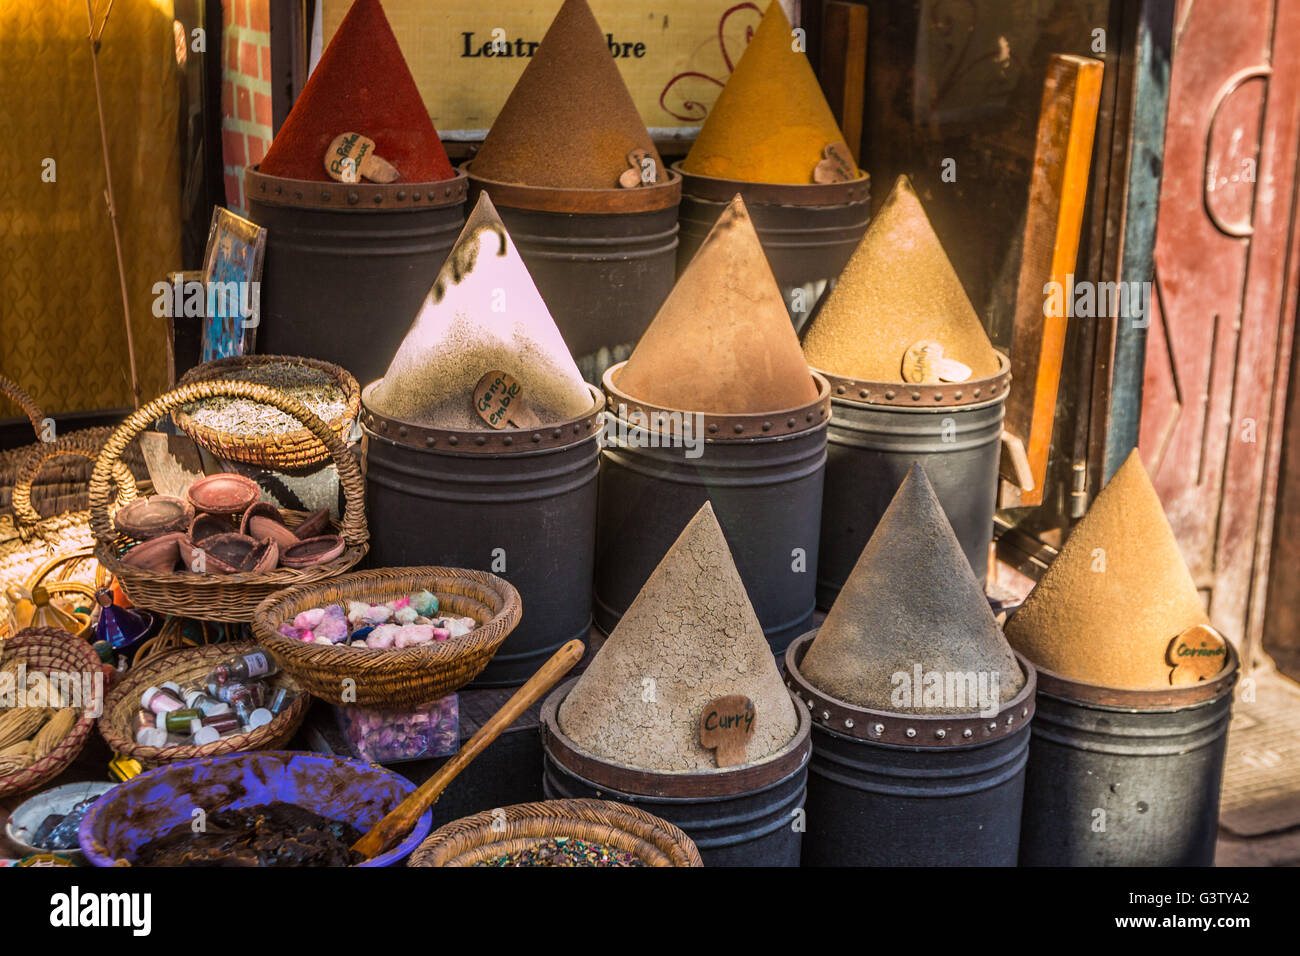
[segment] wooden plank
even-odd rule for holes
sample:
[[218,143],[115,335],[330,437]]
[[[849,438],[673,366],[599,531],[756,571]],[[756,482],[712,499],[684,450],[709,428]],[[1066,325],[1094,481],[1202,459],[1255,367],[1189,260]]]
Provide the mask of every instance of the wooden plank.
[[820,79],[829,104],[838,121],[855,161],[860,159],[864,121],[868,26],[868,7],[842,0],[827,0],[822,9]]
[[1068,306],[1079,245],[1103,75],[1102,61],[1080,56],[1056,54],[1050,59],[1045,80],[1027,214],[1011,349],[1012,385],[1006,408],[1006,430],[1024,445],[1033,487],[1025,488],[1009,457],[1004,457],[1002,508],[1035,505],[1042,503],[1068,320],[1068,308],[1044,310],[1047,286],[1054,283]]

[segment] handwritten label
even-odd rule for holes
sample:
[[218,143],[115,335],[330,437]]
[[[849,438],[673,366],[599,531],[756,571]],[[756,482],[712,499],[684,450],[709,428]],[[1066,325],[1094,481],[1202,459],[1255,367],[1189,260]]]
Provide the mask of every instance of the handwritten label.
[[658,181],[657,166],[653,157],[644,149],[636,149],[627,154],[628,169],[623,171],[619,178],[619,185],[623,188],[635,188],[645,185],[653,185]]
[[707,749],[714,749],[717,767],[737,766],[744,763],[746,758],[746,745],[754,730],[756,714],[753,702],[745,695],[727,695],[710,701],[705,707],[700,719],[700,744]]
[[498,430],[508,427],[519,428],[535,428],[542,422],[527,405],[523,397],[521,384],[507,373],[497,370],[486,373],[477,383],[474,393],[475,412],[492,428]]
[[972,371],[969,367],[955,360],[944,357],[944,347],[939,341],[921,340],[914,343],[905,351],[902,361],[902,375],[904,380],[912,384],[931,384],[964,382],[970,378]]
[[1173,667],[1169,682],[1174,686],[1182,686],[1206,680],[1215,676],[1222,670],[1227,658],[1226,640],[1213,628],[1207,625],[1194,625],[1181,633],[1171,641],[1167,651],[1167,662]]
[[846,142],[834,142],[824,147],[823,158],[814,168],[813,177],[814,183],[823,184],[854,181],[857,177],[856,166]]
[[384,184],[393,182],[400,176],[394,166],[375,154],[375,142],[359,133],[349,132],[336,137],[331,143],[324,157],[326,171],[334,180],[345,183],[355,183],[364,178],[372,182]]

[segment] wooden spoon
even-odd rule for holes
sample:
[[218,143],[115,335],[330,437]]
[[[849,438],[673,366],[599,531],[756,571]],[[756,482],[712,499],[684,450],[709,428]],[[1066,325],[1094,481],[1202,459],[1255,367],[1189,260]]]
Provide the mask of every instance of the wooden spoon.
[[554,686],[583,656],[586,646],[576,638],[564,645],[478,730],[459,752],[356,842],[351,848],[367,859],[374,858],[412,829],[423,812],[434,803],[452,780],[480,753],[535,702]]

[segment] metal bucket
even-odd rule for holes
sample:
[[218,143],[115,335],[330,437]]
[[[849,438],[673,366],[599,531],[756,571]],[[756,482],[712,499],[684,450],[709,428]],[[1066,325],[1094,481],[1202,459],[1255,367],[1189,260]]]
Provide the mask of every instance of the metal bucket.
[[1229,659],[1221,675],[1198,684],[1155,691],[1116,690],[1078,682],[1041,670],[1026,782],[1025,807],[1021,837],[1020,864],[1027,866],[1210,866],[1214,863],[1220,796],[1233,691],[1238,673],[1238,655],[1229,643]]
[[256,336],[257,351],[270,354],[309,355],[344,367],[363,384],[383,376],[464,224],[468,182],[464,174],[440,183],[351,184],[308,182],[263,175],[250,167],[244,175],[250,218],[269,230],[261,284],[260,324]]
[[545,755],[543,785],[546,798],[599,798],[634,805],[676,825],[695,841],[706,866],[799,866],[802,837],[803,808],[808,778],[811,722],[805,709],[799,706],[799,728],[787,747],[764,762],[723,770],[688,772],[658,772],[641,770],[603,760],[582,750],[558,728],[557,709],[576,682],[574,678],[550,693],[542,708],[542,741]]
[[952,385],[920,386],[863,382],[827,374],[833,393],[821,528],[817,606],[829,610],[913,462],[920,461],[978,581],[986,578],[997,493],[1004,405],[1010,380],[1010,362],[1000,354],[1001,370],[991,378]]
[[671,290],[675,280],[680,178],[673,174],[658,185],[632,189],[590,190],[549,189],[497,182],[478,177],[470,170],[471,200],[487,190],[586,381],[598,383],[608,366],[627,357]]
[[786,683],[813,720],[813,753],[810,766],[803,864],[810,866],[1015,866],[1017,861],[1031,721],[1034,715],[1035,668],[1018,655],[1027,680],[1021,692],[992,716],[890,714],[845,703],[814,688],[801,674],[798,666],[817,632],[801,636],[786,652]]
[[583,416],[534,431],[443,431],[389,419],[374,412],[368,403],[374,382],[362,394],[363,453],[373,566],[430,565],[468,567],[501,575],[519,590],[525,609],[524,618],[471,687],[507,686],[523,683],[558,648],[571,639],[585,639],[590,628],[601,405],[600,391],[589,386],[594,404]]
[[680,241],[677,252],[677,272],[680,276],[723,211],[738,192],[742,196],[797,330],[802,328],[820,297],[839,276],[866,231],[870,218],[870,180],[865,172],[860,179],[846,183],[795,185],[756,183],[683,173],[678,162],[670,167],[682,176],[682,197],[679,217]]
[[[675,414],[631,399],[612,385],[621,364],[607,371],[604,381],[608,404],[604,452],[601,456],[595,587],[596,624],[609,634],[685,526],[707,500],[711,502],[757,616],[774,653],[780,653],[792,639],[810,628],[815,604],[819,524],[830,400],[827,381],[814,374],[820,397],[807,407],[768,415],[720,416],[675,413],[677,422],[690,423],[692,440],[704,436],[693,459],[677,440],[677,427],[638,432],[636,422]],[[644,447],[646,437],[671,447]]]

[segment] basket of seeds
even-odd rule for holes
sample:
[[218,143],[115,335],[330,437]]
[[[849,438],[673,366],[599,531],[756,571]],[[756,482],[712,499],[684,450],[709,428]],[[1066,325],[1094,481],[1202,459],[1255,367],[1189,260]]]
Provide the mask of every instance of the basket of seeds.
[[[250,621],[259,602],[282,589],[320,582],[342,574],[357,564],[368,551],[369,534],[365,511],[365,484],[355,455],[326,423],[288,395],[257,384],[235,381],[204,381],[178,387],[139,409],[111,434],[97,460],[90,484],[90,524],[96,543],[95,554],[101,565],[117,578],[126,595],[136,606],[158,612],[209,621],[237,622]],[[305,567],[282,567],[272,570],[223,570],[228,573],[195,573],[157,567],[124,559],[140,543],[116,527],[110,514],[111,478],[121,455],[129,443],[161,417],[181,407],[220,395],[268,405],[297,419],[326,447],[337,471],[345,506],[336,530],[344,547],[328,559]],[[284,513],[290,527],[300,527],[304,516]]]
[[[330,457],[326,446],[297,420],[280,410],[256,401],[228,395],[213,395],[172,411],[174,423],[200,445],[221,458],[274,469],[297,469],[320,464]],[[360,389],[353,375],[331,363],[307,357],[272,355],[250,355],[219,359],[194,367],[181,378],[180,386],[201,382],[236,381],[257,384],[287,395],[324,421],[335,434],[345,441],[360,409]]]

